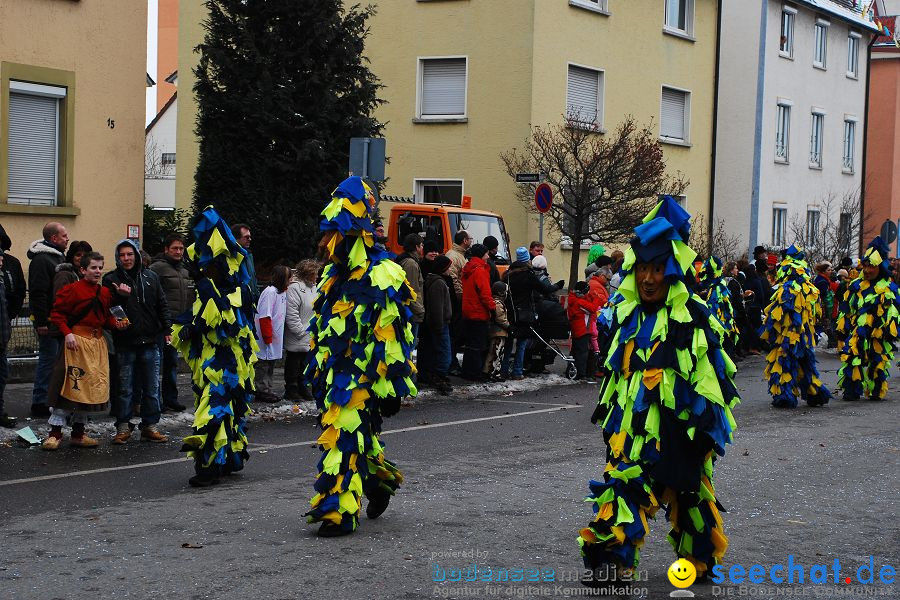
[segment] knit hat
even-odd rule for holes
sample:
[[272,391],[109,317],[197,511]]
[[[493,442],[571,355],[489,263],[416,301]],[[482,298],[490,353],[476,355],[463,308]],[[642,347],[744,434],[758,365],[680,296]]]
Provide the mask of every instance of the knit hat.
[[[589,264],[595,262],[599,257],[604,255],[606,249],[600,244],[595,244],[591,246],[588,254],[587,261]],[[602,266],[601,264],[597,266]]]
[[486,236],[482,243],[488,250],[497,249],[499,246],[499,242],[496,237],[492,236]]
[[451,264],[451,260],[447,257],[443,255],[439,255],[434,259],[433,264],[432,272],[439,275],[443,274]]
[[516,249],[516,261],[524,261],[526,262],[530,260],[530,254],[527,247],[522,246]]
[[847,270],[842,268],[837,271],[837,276],[839,277],[843,277],[845,278],[849,276],[849,274]]
[[471,247],[470,252],[470,256],[473,257],[482,258],[488,251],[486,247],[482,244],[476,244]]
[[540,269],[547,269],[547,259],[542,255],[538,255],[533,258],[531,262],[533,268]]
[[437,244],[434,240],[428,240],[424,242],[423,251],[424,254],[428,254],[430,252],[441,252]]
[[506,282],[498,281],[492,284],[491,289],[492,295],[505,296],[507,292],[508,288]]
[[766,262],[769,268],[775,267],[778,263],[777,255],[770,253],[768,254],[767,255]]

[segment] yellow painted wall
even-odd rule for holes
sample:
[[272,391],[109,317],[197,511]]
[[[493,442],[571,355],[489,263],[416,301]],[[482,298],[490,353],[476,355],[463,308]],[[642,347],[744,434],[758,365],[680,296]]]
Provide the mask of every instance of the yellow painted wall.
[[197,114],[197,105],[193,87],[196,79],[193,73],[200,55],[193,50],[203,41],[202,21],[206,18],[206,13],[202,0],[179,0],[178,42],[178,87],[181,92],[178,97],[178,116],[176,142],[177,152],[176,179],[176,195],[175,204],[177,208],[189,208],[192,203],[194,184],[194,177],[198,163],[199,144],[194,132]]
[[[0,2],[0,58],[8,72],[12,65],[25,65],[74,73],[74,119],[72,153],[72,210],[48,210],[41,208],[0,204],[0,220],[13,241],[11,253],[20,258],[27,270],[26,250],[29,244],[40,237],[43,224],[54,219],[67,227],[71,239],[86,239],[111,262],[115,242],[126,236],[126,224],[141,224],[143,199],[146,44],[146,2],[77,2],[53,0],[30,0],[26,2]],[[6,144],[5,131],[0,131],[0,144]],[[108,127],[107,119],[115,120],[115,128]],[[7,164],[0,164],[0,171],[8,168]]]

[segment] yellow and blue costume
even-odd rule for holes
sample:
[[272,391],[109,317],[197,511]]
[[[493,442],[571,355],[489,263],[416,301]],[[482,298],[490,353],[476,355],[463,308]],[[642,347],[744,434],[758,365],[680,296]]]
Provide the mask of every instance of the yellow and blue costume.
[[839,315],[836,328],[837,333],[842,342],[840,352],[842,363],[839,373],[839,386],[843,389],[843,400],[857,400],[865,394],[874,401],[883,399],[888,387],[889,368],[893,359],[894,345],[898,338],[898,321],[900,317],[900,293],[896,284],[891,281],[889,271],[889,248],[880,237],[876,237],[868,246],[862,260],[863,264],[878,268],[878,275],[872,280],[867,279],[863,269],[863,275],[852,281],[839,305]]
[[[720,322],[724,331],[723,346],[728,354],[732,355],[736,348],[739,340],[739,332],[734,316],[731,294],[727,284],[723,278],[723,269],[724,265],[720,258],[712,256],[704,262],[699,275],[699,292],[706,302],[712,313]],[[738,301],[743,301],[739,297]]]
[[367,516],[374,518],[381,514],[404,478],[396,466],[384,458],[384,449],[378,440],[383,416],[391,416],[399,410],[400,398],[417,392],[411,378],[414,368],[411,358],[413,338],[410,321],[412,315],[409,305],[416,296],[405,277],[405,271],[393,261],[385,250],[377,248],[370,212],[374,203],[372,192],[359,177],[349,177],[333,192],[332,199],[322,212],[320,246],[330,261],[323,273],[314,305],[315,315],[310,326],[312,358],[306,370],[320,412],[319,422],[323,432],[318,439],[322,453],[308,522],[323,522],[318,535],[333,536],[352,533],[358,525],[362,494],[368,498]]
[[804,252],[792,244],[785,252],[776,272],[776,285],[771,302],[765,310],[765,320],[761,329],[760,338],[772,346],[766,358],[767,363],[765,374],[769,382],[769,391],[773,398],[772,405],[781,408],[795,408],[800,397],[811,406],[821,406],[827,403],[832,396],[819,377],[814,350],[816,343],[815,325],[819,308],[819,292],[811,280]]
[[[716,456],[723,456],[736,426],[731,410],[740,402],[733,380],[735,365],[719,345],[724,329],[705,303],[686,285],[696,253],[687,246],[690,216],[670,197],[665,197],[638,226],[622,266],[624,277],[612,304],[601,319],[608,328],[601,348],[604,376],[598,405],[591,420],[602,425],[608,460],[601,481],[591,481],[589,501],[596,515],[588,527],[581,529],[578,541],[586,568],[595,569],[611,564],[627,571],[638,565],[640,550],[649,531],[648,520],[662,507],[671,526],[668,539],[677,555],[691,561],[701,576],[721,560],[728,545],[713,484],[713,464]],[[664,301],[654,305],[641,300],[635,271],[638,264],[663,265],[668,291]]]
[[216,481],[219,475],[241,470],[248,456],[245,423],[250,410],[249,403],[253,389],[254,369],[258,348],[254,332],[254,307],[249,285],[250,277],[247,267],[247,251],[237,243],[227,225],[212,207],[206,207],[193,229],[195,242],[188,247],[187,254],[199,270],[200,276],[196,283],[196,298],[192,308],[176,318],[172,329],[172,344],[182,355],[191,369],[195,411],[192,434],[184,439],[182,450],[195,459],[196,477],[191,479],[191,485],[207,485]]

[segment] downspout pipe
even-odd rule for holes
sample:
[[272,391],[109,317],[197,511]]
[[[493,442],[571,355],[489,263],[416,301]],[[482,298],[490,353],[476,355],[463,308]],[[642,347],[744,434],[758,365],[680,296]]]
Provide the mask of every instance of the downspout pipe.
[[862,173],[860,188],[860,231],[858,237],[858,256],[862,256],[864,248],[864,228],[866,213],[865,209],[867,172],[867,145],[869,126],[869,114],[871,83],[871,72],[872,50],[878,35],[872,35],[872,39],[867,46],[866,77],[863,136],[862,153],[862,165],[861,169]]
[[710,182],[710,200],[708,232],[710,243],[710,252],[712,252],[712,242],[714,238],[715,226],[715,198],[717,143],[717,127],[719,100],[719,89],[721,46],[722,16],[723,0],[717,0],[716,46],[715,59],[714,86],[712,125],[711,161]]

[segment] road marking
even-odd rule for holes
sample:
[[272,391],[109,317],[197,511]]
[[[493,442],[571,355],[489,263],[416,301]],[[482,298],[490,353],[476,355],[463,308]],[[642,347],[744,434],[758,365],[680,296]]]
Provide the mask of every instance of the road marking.
[[[186,456],[172,459],[127,465],[77,471],[2,481],[0,481],[0,487],[96,474],[152,467],[189,461],[194,460]],[[578,405],[566,404],[556,404],[549,408],[519,412],[508,414],[420,425],[383,431],[380,436],[430,429],[455,426],[502,419],[506,419],[545,413],[557,412],[571,408],[582,408]],[[316,444],[317,439],[281,444],[273,444],[251,445],[247,452],[254,453],[266,452],[272,450],[297,447],[307,445]],[[515,402],[507,401],[491,400],[495,402]]]

